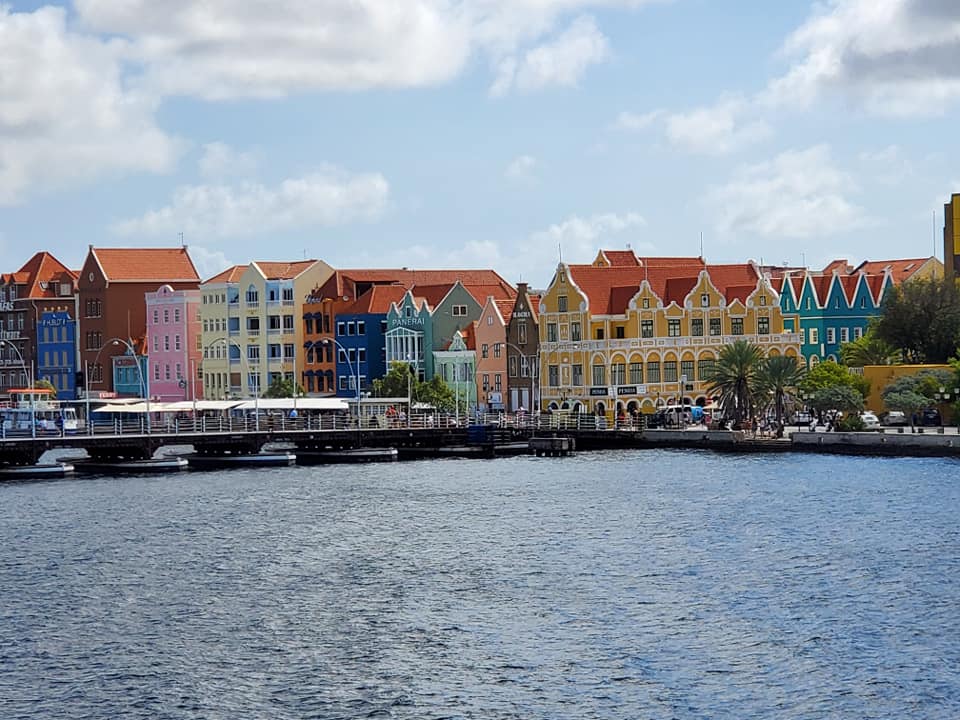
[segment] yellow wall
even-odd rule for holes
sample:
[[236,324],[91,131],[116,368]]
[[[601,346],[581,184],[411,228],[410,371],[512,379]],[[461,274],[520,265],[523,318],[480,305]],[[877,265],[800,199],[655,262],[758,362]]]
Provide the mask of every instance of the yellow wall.
[[950,365],[871,365],[863,367],[863,376],[870,381],[870,393],[866,401],[866,408],[876,413],[882,412],[886,410],[881,397],[882,390],[894,380],[902,376],[913,375],[923,370],[951,370]]

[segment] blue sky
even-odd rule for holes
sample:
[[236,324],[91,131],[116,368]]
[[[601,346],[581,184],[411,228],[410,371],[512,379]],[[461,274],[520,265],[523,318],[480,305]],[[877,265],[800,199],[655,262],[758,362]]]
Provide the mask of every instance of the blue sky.
[[650,254],[698,254],[702,242],[708,261],[822,265],[837,256],[858,260],[939,254],[943,204],[960,186],[955,160],[960,94],[960,4],[949,0],[836,0],[832,2],[717,0],[293,0],[79,0],[61,5],[0,1],[0,252],[9,271],[43,248],[78,268],[89,244],[140,246],[177,244],[181,232],[205,277],[234,262],[319,257],[338,267],[494,267],[510,280],[546,284],[561,250],[566,261],[588,262],[599,247],[632,248]]

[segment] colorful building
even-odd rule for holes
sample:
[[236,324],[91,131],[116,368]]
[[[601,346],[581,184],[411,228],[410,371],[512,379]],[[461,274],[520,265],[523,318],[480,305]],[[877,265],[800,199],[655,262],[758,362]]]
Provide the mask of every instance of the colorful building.
[[120,397],[152,397],[152,391],[148,369],[148,356],[146,342],[141,338],[134,341],[132,349],[124,346],[122,354],[112,355],[111,359],[112,369],[111,373],[113,392]]
[[163,401],[191,400],[203,396],[203,373],[201,347],[200,290],[174,290],[170,285],[163,285],[155,292],[146,294],[148,369],[147,373],[152,398]]
[[947,278],[956,280],[960,275],[960,193],[953,193],[949,202],[944,205],[943,255],[944,259],[944,271]]
[[388,324],[387,316],[392,305],[402,300],[406,291],[401,285],[373,285],[356,300],[340,309],[335,316],[335,336],[338,343],[336,369],[337,386],[336,393],[342,397],[356,397],[356,378],[359,377],[361,393],[369,391],[371,380],[383,377],[387,372],[385,340]]
[[716,360],[721,348],[739,339],[760,345],[765,354],[800,357],[799,334],[786,332],[778,294],[754,264],[707,265],[701,258],[639,258],[628,252],[601,252],[592,265],[559,265],[539,307],[541,394],[541,409],[592,412],[612,418],[616,413],[652,412],[656,407],[676,403],[707,405],[710,401],[704,375]]
[[[80,360],[85,370],[88,392],[95,393],[120,391],[114,384],[113,357],[127,355],[130,345],[139,345],[146,334],[146,296],[165,284],[178,291],[199,288],[200,280],[186,246],[171,248],[96,248],[91,245],[79,277],[80,345]],[[105,365],[111,372],[103,373]]]
[[441,377],[454,393],[455,406],[459,413],[473,413],[477,408],[476,361],[476,354],[472,332],[456,330],[446,348],[433,351],[434,365],[434,372]]
[[[25,387],[32,380],[43,378],[50,380],[61,399],[75,399],[76,346],[67,346],[76,339],[77,297],[77,275],[48,252],[37,252],[17,272],[0,274],[0,396],[7,396],[10,388]],[[56,324],[43,325],[43,317]]]
[[477,403],[478,410],[482,412],[493,412],[505,410],[508,393],[507,372],[508,359],[506,330],[516,301],[510,300],[496,300],[489,296],[481,311],[480,316],[473,324],[473,335],[475,339]]
[[242,394],[243,377],[247,370],[242,356],[243,348],[239,343],[240,329],[244,311],[240,297],[240,279],[247,269],[248,265],[235,265],[202,282],[200,289],[200,325],[201,367],[202,382],[197,396],[213,400],[225,399],[232,395],[239,398]]
[[387,328],[384,335],[386,368],[395,362],[402,362],[413,366],[416,375],[423,381],[432,378],[434,373],[433,338],[433,326],[430,307],[424,298],[415,297],[411,290],[406,290],[400,301],[392,303],[387,314]]
[[517,287],[517,296],[510,312],[506,330],[507,378],[509,400],[507,409],[512,413],[522,409],[529,412],[535,410],[539,405],[538,400],[539,336],[538,314],[540,295],[530,294],[527,283],[519,283]]

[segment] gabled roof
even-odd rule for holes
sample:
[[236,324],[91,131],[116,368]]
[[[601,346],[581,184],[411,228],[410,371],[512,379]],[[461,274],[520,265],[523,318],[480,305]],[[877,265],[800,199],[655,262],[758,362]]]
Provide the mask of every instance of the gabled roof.
[[858,275],[839,275],[837,278],[845,297],[848,306],[853,306],[860,278]]
[[745,304],[748,296],[756,290],[756,284],[753,285],[734,285],[728,286],[724,289],[724,293],[727,303],[729,304],[738,299],[740,302]]
[[18,298],[27,298],[36,299],[51,298],[59,296],[59,283],[70,283],[71,295],[75,287],[78,274],[64,265],[51,254],[45,251],[41,251],[32,256],[17,272],[4,274],[0,278],[4,284],[16,284],[24,287],[18,291]]
[[909,279],[929,261],[936,258],[931,257],[875,261],[863,261],[853,272],[872,274],[881,273],[885,270],[890,270],[894,283],[898,284]]
[[98,264],[107,280],[112,283],[162,282],[195,282],[199,283],[200,279],[186,246],[171,248],[97,248],[90,246],[89,252]]
[[830,286],[832,282],[832,276],[818,275],[813,275],[809,277],[813,288],[815,301],[819,307],[824,308],[828,298]]
[[887,274],[869,274],[865,276],[867,285],[875,305],[879,306],[882,297],[886,282]]
[[468,350],[476,350],[476,333],[475,331],[476,321],[470,323],[460,331],[465,345]]
[[683,278],[671,278],[666,281],[663,296],[660,297],[666,306],[675,301],[681,307],[683,307],[685,298],[696,285],[698,278],[694,277],[685,277]]
[[257,267],[267,280],[286,280],[295,278],[315,265],[318,261],[315,259],[300,261],[288,262],[254,261],[253,265]]
[[620,267],[638,267],[640,263],[635,253],[631,250],[600,250],[593,264],[599,267],[607,266]]
[[836,259],[832,261],[823,269],[822,274],[828,275],[837,272],[846,275],[854,271],[853,266],[845,259]]
[[235,265],[204,281],[203,284],[235,283],[239,281],[240,276],[246,271],[249,265]]
[[356,300],[337,311],[338,314],[350,315],[363,314],[379,314],[386,315],[390,308],[391,304],[400,303],[407,290],[400,285],[374,285]]
[[505,326],[510,322],[515,304],[515,300],[499,299],[494,300],[494,301]]

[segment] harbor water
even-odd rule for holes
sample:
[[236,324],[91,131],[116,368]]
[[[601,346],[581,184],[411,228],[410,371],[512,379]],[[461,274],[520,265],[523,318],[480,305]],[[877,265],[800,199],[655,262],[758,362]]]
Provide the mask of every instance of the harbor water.
[[780,718],[960,718],[960,494],[957,461],[939,459],[879,459],[805,455],[733,456],[705,452],[631,451],[553,459],[449,460],[369,465],[185,473],[174,477],[107,477],[0,484],[0,718],[543,718]]

